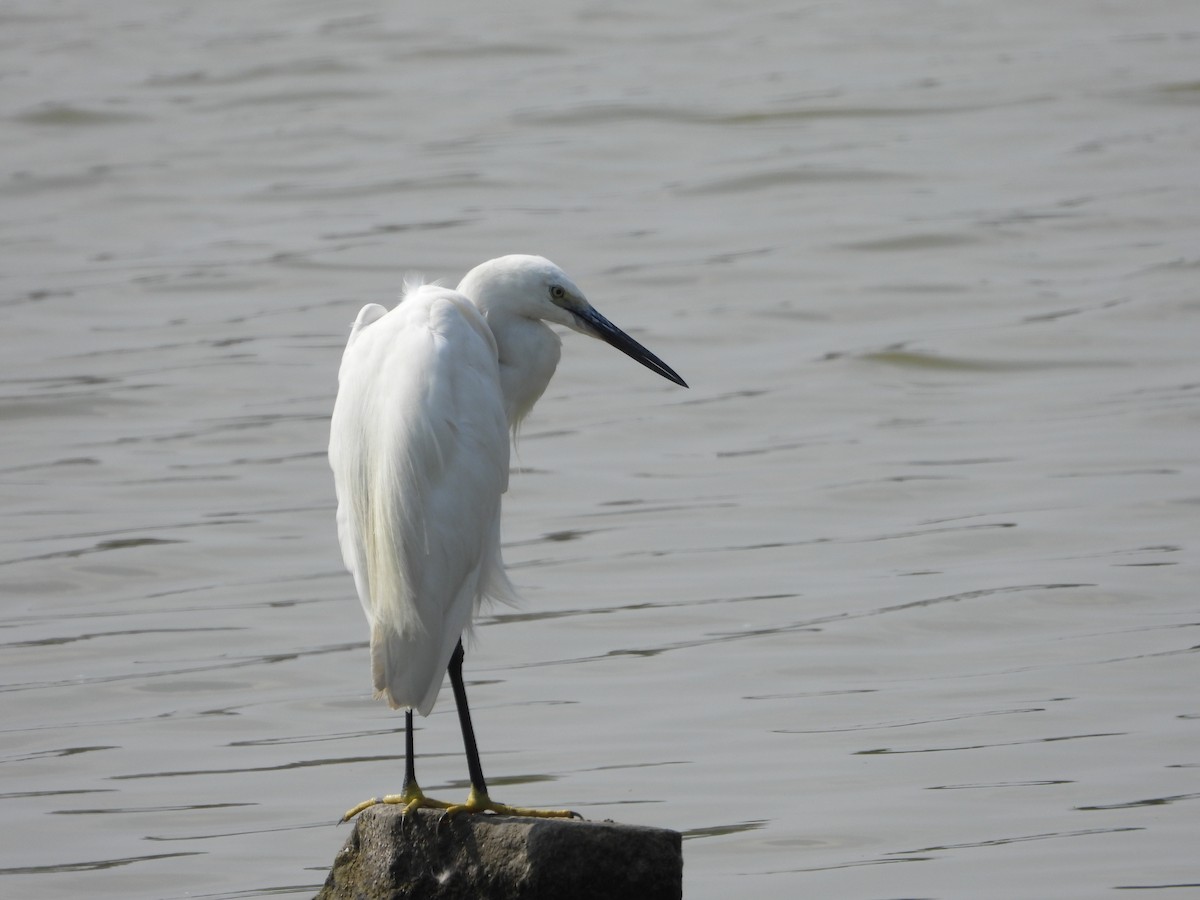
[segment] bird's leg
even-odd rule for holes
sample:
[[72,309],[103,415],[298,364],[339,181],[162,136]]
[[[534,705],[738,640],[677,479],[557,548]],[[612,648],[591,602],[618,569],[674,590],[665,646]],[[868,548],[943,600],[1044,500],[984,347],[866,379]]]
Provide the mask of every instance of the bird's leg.
[[483,774],[462,675],[462,666],[465,653],[460,639],[451,657],[448,670],[462,732],[472,792],[487,797],[488,791]]
[[409,708],[406,712],[406,759],[405,774],[401,793],[368,800],[361,803],[346,812],[341,818],[341,822],[347,822],[363,810],[379,803],[404,805],[404,817],[419,808],[433,808],[448,809],[451,804],[428,797],[421,791],[415,776],[415,760],[413,730],[413,712]]
[[583,818],[579,814],[569,810],[543,810],[507,806],[491,800],[483,774],[473,726],[471,720],[462,672],[464,650],[460,639],[450,660],[448,671],[460,721],[471,784],[471,790],[465,803],[448,807],[445,814],[492,812],[503,815],[549,818]]

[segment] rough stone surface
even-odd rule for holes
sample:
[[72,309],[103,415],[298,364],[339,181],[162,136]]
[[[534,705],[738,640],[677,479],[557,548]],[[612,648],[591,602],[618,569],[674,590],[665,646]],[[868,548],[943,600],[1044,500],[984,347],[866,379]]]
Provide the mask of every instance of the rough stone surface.
[[360,814],[348,839],[338,854],[317,900],[398,900],[403,897],[424,900],[539,900],[545,898],[564,900],[680,900],[682,893],[681,834],[670,830],[603,822],[468,815],[444,818],[439,811],[423,810],[403,819],[398,806],[377,805]]

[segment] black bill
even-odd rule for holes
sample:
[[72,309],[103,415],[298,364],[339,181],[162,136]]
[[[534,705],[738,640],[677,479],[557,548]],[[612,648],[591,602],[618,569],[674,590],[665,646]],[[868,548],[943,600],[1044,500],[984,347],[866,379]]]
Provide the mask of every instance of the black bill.
[[683,387],[688,387],[685,381],[671,368],[659,358],[608,320],[594,309],[589,306],[585,311],[573,311],[579,320],[584,323],[592,334],[663,377]]

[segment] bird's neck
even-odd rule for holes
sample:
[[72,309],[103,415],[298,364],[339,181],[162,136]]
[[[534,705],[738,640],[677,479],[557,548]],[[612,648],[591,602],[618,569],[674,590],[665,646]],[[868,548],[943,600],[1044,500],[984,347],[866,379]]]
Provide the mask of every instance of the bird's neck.
[[544,322],[517,315],[506,315],[491,309],[487,315],[488,322],[496,341],[499,360],[501,385],[509,427],[514,431],[545,390],[555,370],[561,355],[561,340]]

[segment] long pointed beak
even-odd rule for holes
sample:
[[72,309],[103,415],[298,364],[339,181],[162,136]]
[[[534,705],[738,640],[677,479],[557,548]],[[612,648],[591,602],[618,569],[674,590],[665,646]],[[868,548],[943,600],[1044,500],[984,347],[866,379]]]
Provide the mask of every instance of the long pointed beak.
[[597,337],[663,377],[683,387],[688,387],[685,381],[671,368],[654,354],[624,332],[589,305],[583,311],[573,311],[577,319],[585,326],[584,331],[592,336]]

